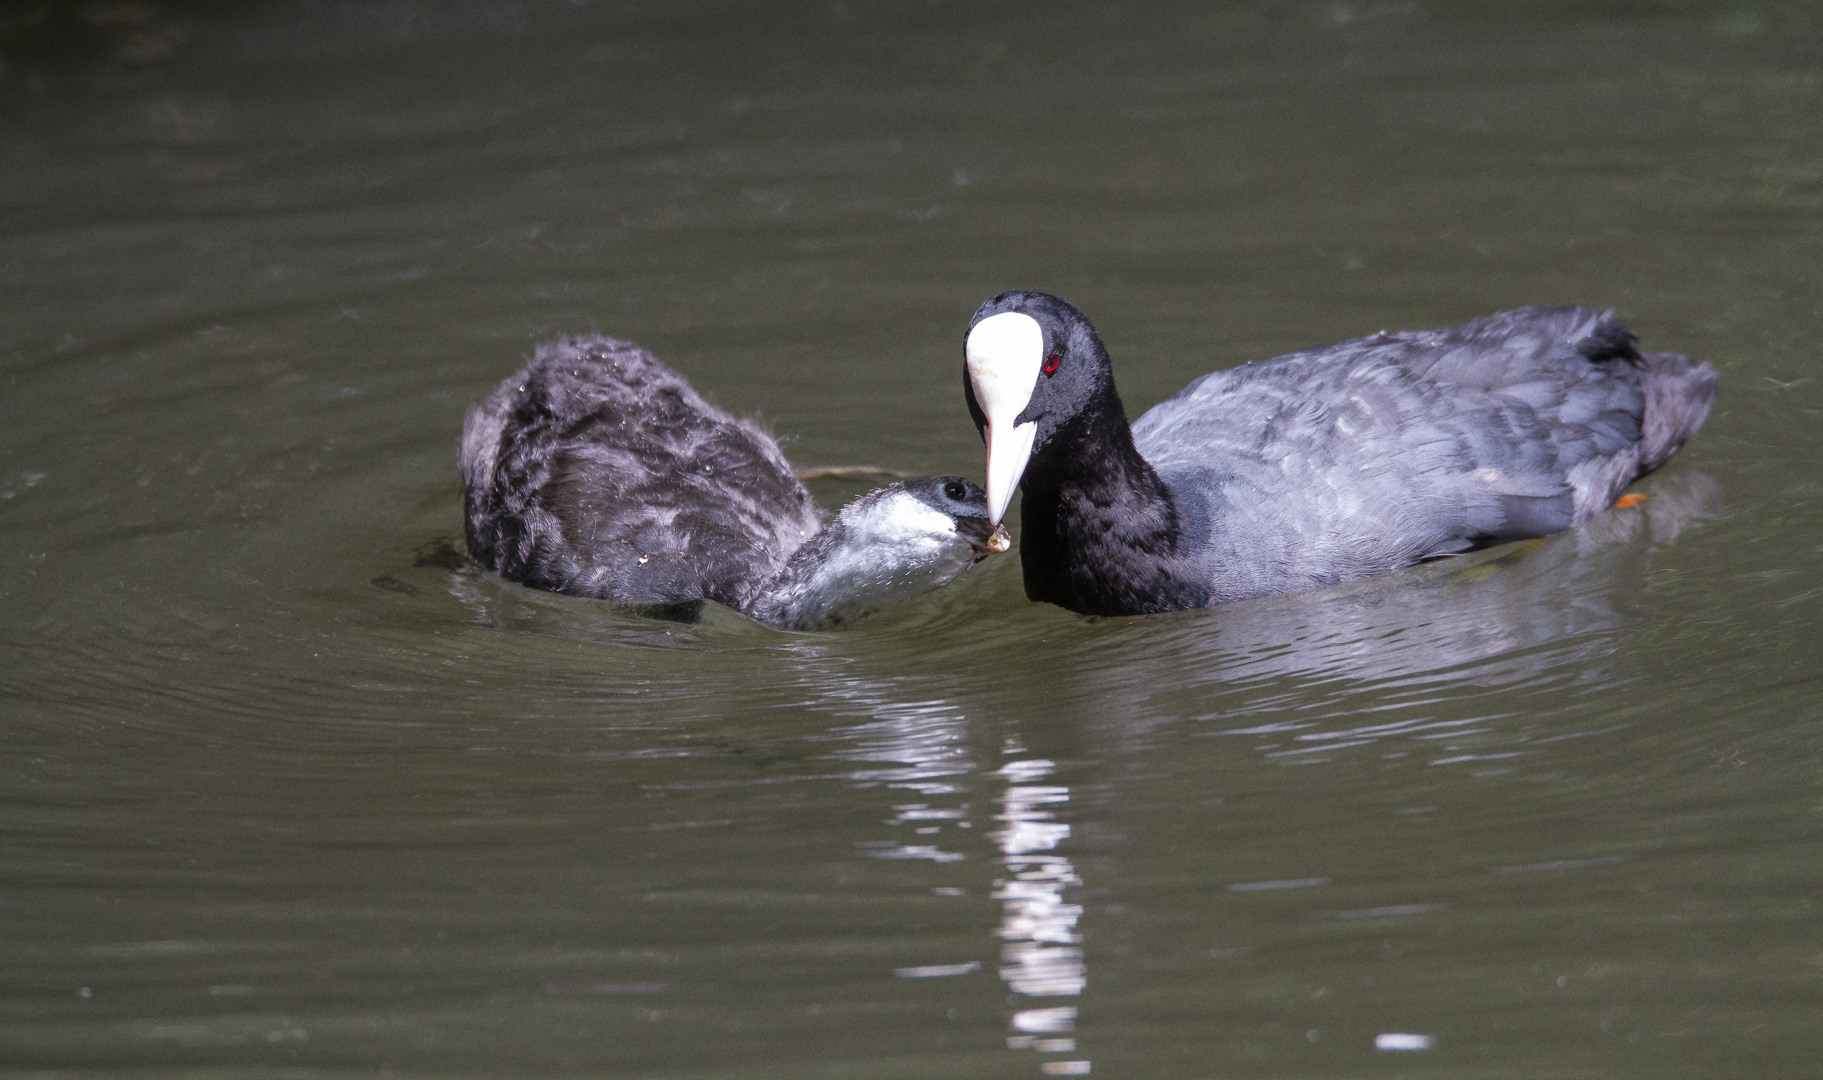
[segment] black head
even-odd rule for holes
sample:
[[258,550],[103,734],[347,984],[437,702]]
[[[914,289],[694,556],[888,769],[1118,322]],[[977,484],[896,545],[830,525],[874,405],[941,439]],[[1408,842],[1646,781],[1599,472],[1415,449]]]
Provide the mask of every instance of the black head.
[[971,320],[965,343],[965,395],[971,416],[988,446],[987,489],[990,520],[999,521],[1031,456],[1071,420],[1091,409],[1120,408],[1107,352],[1091,324],[1077,308],[1058,297],[1028,290],[1003,293],[982,305]]

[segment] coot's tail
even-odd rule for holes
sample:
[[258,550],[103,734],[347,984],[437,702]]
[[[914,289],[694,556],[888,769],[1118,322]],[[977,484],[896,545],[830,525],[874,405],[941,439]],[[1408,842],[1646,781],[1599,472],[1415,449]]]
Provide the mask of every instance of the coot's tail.
[[1708,363],[1675,353],[1644,353],[1639,361],[1645,398],[1640,463],[1642,471],[1653,470],[1675,454],[1702,425],[1714,403],[1718,374]]

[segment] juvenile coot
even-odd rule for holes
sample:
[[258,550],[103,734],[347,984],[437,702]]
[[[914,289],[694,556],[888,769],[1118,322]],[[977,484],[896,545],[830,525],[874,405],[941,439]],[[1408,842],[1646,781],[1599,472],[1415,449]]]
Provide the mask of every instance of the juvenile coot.
[[676,605],[711,599],[774,627],[804,629],[842,625],[897,600],[942,586],[991,551],[1006,550],[1006,534],[989,523],[983,490],[959,476],[899,482],[854,499],[825,528],[816,507],[769,434],[753,421],[732,418],[700,398],[682,377],[633,344],[598,336],[583,336],[540,344],[532,361],[466,416],[461,454],[468,544],[472,556],[507,579],[554,592],[641,604]]
[[1392,570],[1429,557],[1568,529],[1604,509],[1629,482],[1668,459],[1703,424],[1718,380],[1710,365],[1675,354],[1637,352],[1633,333],[1610,313],[1578,308],[1523,308],[1442,330],[1381,334],[1203,376],[1128,426],[1107,352],[1086,316],[1063,299],[1019,290],[989,299],[973,316],[965,344],[967,405],[988,446],[986,483],[991,521],[1000,522],[1016,485],[1023,487],[1021,553],[1027,595],[1083,613],[1130,614],[1200,607],[1265,594],[1294,591]]

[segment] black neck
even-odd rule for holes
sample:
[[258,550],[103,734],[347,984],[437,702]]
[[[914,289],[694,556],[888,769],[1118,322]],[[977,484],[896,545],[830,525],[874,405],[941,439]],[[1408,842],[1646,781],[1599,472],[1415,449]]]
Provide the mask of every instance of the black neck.
[[1137,451],[1118,396],[1110,391],[1061,426],[1033,455],[1024,474],[1020,546],[1027,595],[1031,600],[1054,603],[1085,614],[1130,614],[1201,606],[1200,593],[1175,574],[1181,529],[1177,507],[1155,470]]

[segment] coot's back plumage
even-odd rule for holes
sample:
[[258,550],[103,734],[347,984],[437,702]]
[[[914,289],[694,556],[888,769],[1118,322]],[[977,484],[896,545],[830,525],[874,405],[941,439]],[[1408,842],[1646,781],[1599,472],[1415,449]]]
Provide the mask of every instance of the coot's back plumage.
[[[1710,366],[1671,353],[1639,354],[1632,333],[1610,313],[1580,308],[1524,308],[1438,331],[1381,334],[1205,375],[1126,426],[1105,349],[1082,313],[1060,299],[1036,293],[1008,293],[986,303],[971,323],[969,401],[992,447],[991,412],[976,402],[978,368],[991,369],[995,352],[1014,348],[972,333],[984,320],[1012,312],[1034,319],[1006,341],[1043,341],[1044,363],[1031,363],[1032,394],[1005,407],[1002,429],[1033,424],[1020,543],[1029,595],[1081,611],[1123,613],[1193,607],[1349,580],[1484,544],[1561,532],[1607,507],[1626,483],[1664,462],[1701,424],[1713,399],[1716,377]],[[995,461],[990,452],[989,499],[996,490]]]
[[467,492],[467,530],[471,554],[509,578],[543,589],[610,600],[669,603],[707,598],[738,608],[756,584],[775,574],[822,522],[813,501],[767,432],[751,420],[733,418],[705,401],[680,376],[638,346],[604,337],[586,336],[541,343],[531,363],[470,414],[461,457]]

